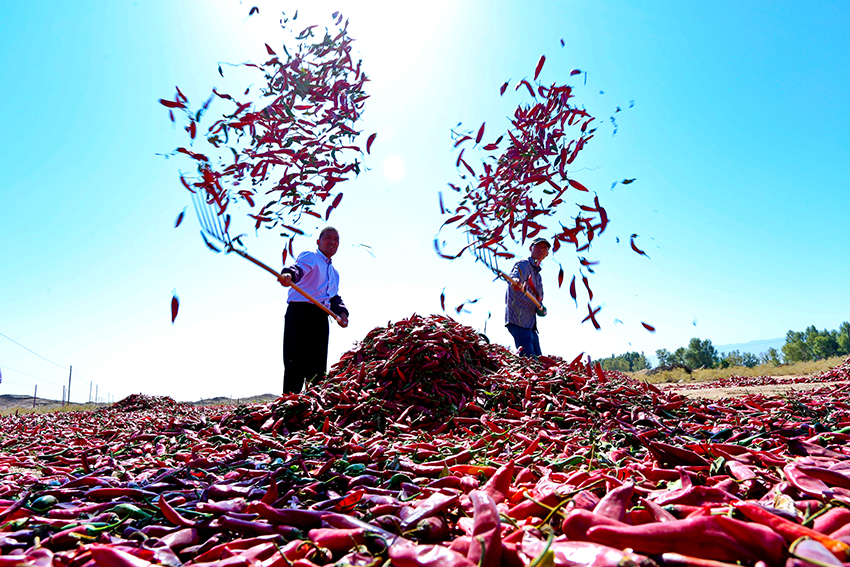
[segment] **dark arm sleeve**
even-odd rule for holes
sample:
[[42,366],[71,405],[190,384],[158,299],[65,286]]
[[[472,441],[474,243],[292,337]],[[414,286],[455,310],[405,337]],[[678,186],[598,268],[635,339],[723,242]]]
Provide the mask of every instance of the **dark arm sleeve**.
[[347,317],[349,316],[349,312],[340,296],[336,295],[331,298],[330,303],[330,307],[331,311],[338,315],[343,315],[343,314]]
[[288,267],[284,267],[281,271],[281,274],[289,274],[292,278],[292,282],[297,284],[302,278],[304,274],[304,270],[296,264]]

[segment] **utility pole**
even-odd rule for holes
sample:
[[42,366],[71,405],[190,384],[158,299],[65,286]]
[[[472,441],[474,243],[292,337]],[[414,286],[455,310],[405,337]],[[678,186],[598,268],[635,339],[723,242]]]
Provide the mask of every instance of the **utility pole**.
[[88,401],[90,404],[92,400],[91,398],[92,390],[93,383],[90,383],[90,391]]
[[72,366],[70,366],[69,370],[68,391],[67,399],[69,406],[70,404],[70,400],[71,384]]
[[36,383],[34,391],[33,404],[33,408],[34,410],[36,406],[37,390],[37,385]]
[[64,385],[63,384],[62,399],[62,406],[66,405],[65,404],[65,399],[66,389]]
[[99,403],[98,402],[98,386],[96,386],[95,389],[95,404]]

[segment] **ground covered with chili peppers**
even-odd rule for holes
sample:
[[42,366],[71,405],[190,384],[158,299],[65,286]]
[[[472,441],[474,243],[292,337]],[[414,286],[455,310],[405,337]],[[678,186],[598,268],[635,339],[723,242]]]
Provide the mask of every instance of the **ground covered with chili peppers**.
[[825,383],[850,378],[850,360],[814,379],[825,385],[784,397],[753,395],[717,400],[692,399],[590,364],[586,359],[524,361],[447,317],[413,317],[372,331],[337,363],[326,380],[305,392],[262,404],[195,407],[166,398],[136,395],[95,411],[1,416],[0,426],[0,565],[79,566],[212,565],[382,567],[484,567],[599,566],[840,565],[850,562],[850,408],[842,387]]

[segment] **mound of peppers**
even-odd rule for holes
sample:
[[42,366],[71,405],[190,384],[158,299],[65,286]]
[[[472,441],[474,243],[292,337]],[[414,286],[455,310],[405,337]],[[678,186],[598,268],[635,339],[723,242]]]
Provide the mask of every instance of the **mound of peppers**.
[[585,357],[522,359],[446,316],[415,316],[372,331],[334,366],[327,377],[300,394],[284,396],[266,404],[195,407],[164,397],[136,395],[94,411],[1,416],[0,421],[0,566],[192,566],[381,567],[724,566],[840,566],[850,562],[850,409],[845,396],[850,360],[813,379],[823,385],[784,396],[747,395],[719,400],[691,399],[617,372],[605,371]]

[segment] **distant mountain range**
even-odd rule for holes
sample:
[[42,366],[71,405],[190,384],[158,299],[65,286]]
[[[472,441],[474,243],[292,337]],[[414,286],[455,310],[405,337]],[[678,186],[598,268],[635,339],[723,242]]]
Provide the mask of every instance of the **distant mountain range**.
[[780,338],[751,341],[746,343],[719,345],[714,345],[718,353],[727,353],[736,350],[742,353],[748,352],[757,355],[765,352],[772,347],[781,353],[782,346],[784,346],[786,341],[784,337]]

